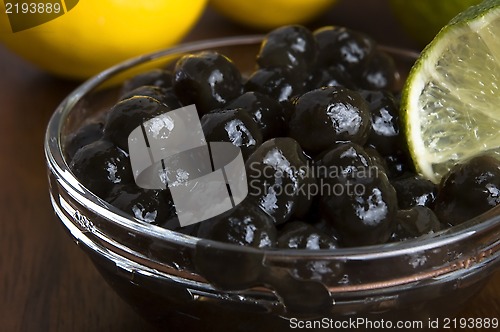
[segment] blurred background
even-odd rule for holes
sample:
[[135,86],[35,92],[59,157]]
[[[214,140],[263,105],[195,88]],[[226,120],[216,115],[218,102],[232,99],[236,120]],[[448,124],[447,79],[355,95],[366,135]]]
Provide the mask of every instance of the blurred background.
[[405,48],[420,49],[426,45],[440,29],[456,14],[479,0],[330,0],[187,0],[183,1],[151,0],[146,3],[129,0],[66,0],[62,1],[47,0],[38,2],[36,10],[25,1],[5,1],[0,16],[0,42],[11,51],[40,68],[61,77],[82,80],[94,75],[108,67],[131,57],[166,48],[181,42],[234,35],[264,33],[285,24],[303,24],[313,29],[326,25],[344,26],[371,34],[379,43]]

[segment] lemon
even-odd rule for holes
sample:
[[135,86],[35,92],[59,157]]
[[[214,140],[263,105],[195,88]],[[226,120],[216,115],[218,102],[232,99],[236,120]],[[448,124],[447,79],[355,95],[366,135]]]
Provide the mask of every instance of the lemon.
[[265,30],[276,28],[283,25],[304,23],[324,12],[328,8],[334,5],[337,0],[210,0],[210,4],[219,12],[225,16],[237,22],[250,27]]
[[487,0],[480,4],[470,8],[457,16],[445,26],[427,47],[423,51],[411,70],[402,94],[401,111],[410,151],[417,170],[430,180],[437,183],[452,166],[481,153],[489,154],[500,159],[500,0]]
[[481,2],[481,0],[390,0],[390,4],[396,17],[397,17],[403,26],[412,37],[422,45],[429,43],[439,31],[443,27],[455,16],[469,7]]
[[[165,48],[179,41],[195,23],[206,5],[206,0],[150,0],[146,1],[128,0],[62,0],[64,14],[44,23],[15,32],[16,28],[12,16],[7,15],[6,1],[0,3],[0,41],[13,51],[38,66],[54,74],[69,78],[84,79],[96,74],[108,67],[131,57]],[[16,14],[25,21],[35,21],[39,19],[34,13]],[[10,13],[15,12],[16,8],[10,7]],[[37,1],[57,3],[61,1]],[[11,1],[22,4],[21,1]]]

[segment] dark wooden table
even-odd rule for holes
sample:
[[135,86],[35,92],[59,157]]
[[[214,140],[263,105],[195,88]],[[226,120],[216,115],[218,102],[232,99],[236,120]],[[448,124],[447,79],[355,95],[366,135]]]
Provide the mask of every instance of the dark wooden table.
[[[91,263],[66,234],[53,213],[49,200],[43,149],[43,139],[46,125],[52,112],[58,104],[78,84],[52,77],[30,65],[0,46],[0,313],[0,331],[155,331],[123,302],[104,282]],[[379,42],[396,46],[418,49],[404,34],[389,12],[386,2],[381,0],[346,0],[311,25],[313,27],[328,24],[343,25],[371,33]],[[470,303],[461,316],[476,317],[500,317],[500,273],[496,274],[485,289]],[[236,26],[208,9],[199,23],[185,40],[192,40],[255,32]]]

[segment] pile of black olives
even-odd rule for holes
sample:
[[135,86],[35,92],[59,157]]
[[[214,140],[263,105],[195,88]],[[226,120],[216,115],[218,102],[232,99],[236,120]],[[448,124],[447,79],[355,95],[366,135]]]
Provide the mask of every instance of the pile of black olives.
[[[325,27],[312,32],[299,25],[281,27],[269,33],[263,41],[256,60],[257,70],[244,76],[229,58],[216,52],[203,52],[182,56],[171,70],[157,69],[136,76],[123,85],[120,99],[104,116],[83,126],[69,137],[65,150],[72,172],[90,191],[139,220],[207,239],[264,248],[322,249],[379,244],[415,238],[461,223],[488,210],[500,202],[500,164],[495,158],[480,156],[456,167],[437,185],[423,178],[414,171],[400,126],[398,101],[395,95],[399,76],[393,59],[379,48],[373,39],[364,34],[340,27]],[[249,194],[241,204],[221,215],[189,227],[180,227],[172,197],[168,190],[150,190],[137,187],[134,182],[128,153],[127,138],[130,132],[144,121],[191,103],[196,105],[207,141],[228,141],[239,147],[246,162]]]

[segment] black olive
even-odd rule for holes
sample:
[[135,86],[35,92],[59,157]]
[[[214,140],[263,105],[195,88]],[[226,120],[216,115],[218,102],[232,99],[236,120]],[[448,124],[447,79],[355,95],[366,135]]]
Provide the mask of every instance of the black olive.
[[229,101],[239,96],[242,91],[241,75],[238,69],[230,59],[220,53],[204,51],[196,54],[186,55],[179,59],[175,65],[173,87],[176,94],[183,105],[188,105],[195,104],[200,115],[205,114],[214,109],[223,107]]
[[249,204],[245,200],[242,203],[230,210],[218,216],[205,221],[200,222],[197,234],[201,238],[242,245],[246,245],[259,248],[276,247],[277,231],[274,225],[274,219],[269,215],[254,204]]
[[482,155],[473,158],[452,168],[444,177],[439,185],[434,210],[440,221],[452,225],[457,225],[483,213],[500,203],[500,162],[496,159],[487,155]]
[[357,189],[351,194],[337,195],[333,195],[323,199],[323,206],[322,208],[328,219],[338,231],[342,244],[346,246],[359,246],[385,243],[391,235],[392,225],[397,209],[397,201],[395,192],[384,174],[380,172],[379,177],[370,179],[373,181],[363,184],[363,189]]
[[150,224],[159,225],[163,226],[166,222],[175,217],[175,209],[173,205],[167,204],[164,198],[163,190],[156,190],[139,188],[134,184],[124,184],[120,185],[116,185],[105,198],[106,201],[137,219]]
[[313,196],[312,192],[315,180],[308,167],[308,160],[297,142],[289,137],[271,139],[263,143],[246,161],[247,177],[249,184],[249,196],[265,211],[275,218],[277,224],[283,223],[293,216],[299,217],[304,215],[309,209]]
[[399,80],[399,73],[393,58],[384,52],[383,51],[375,50],[364,65],[364,68],[360,74],[356,76],[355,81],[357,86],[364,89],[375,90],[385,90],[392,91],[396,89],[396,85]]
[[324,175],[320,178],[323,191],[329,193],[322,196],[322,212],[325,217],[339,233],[341,243],[347,246],[366,245],[384,243],[389,239],[392,229],[392,223],[397,210],[397,199],[395,190],[389,182],[385,173],[374,165],[370,158],[362,148],[351,143],[346,143],[326,154],[321,161]]
[[291,116],[289,123],[289,136],[297,140],[306,151],[319,152],[329,148],[339,141],[351,141],[362,145],[366,142],[370,127],[370,116],[368,105],[359,93],[344,88],[334,87],[327,87],[307,92],[295,101],[295,109]]
[[302,93],[303,87],[303,80],[299,79],[284,68],[277,67],[275,68],[267,68],[259,69],[252,73],[252,74],[246,82],[244,87],[245,91],[252,91],[259,92],[272,98],[282,103],[285,103]]
[[431,208],[433,208],[437,193],[437,188],[435,184],[428,180],[418,175],[414,175],[410,176],[405,176],[401,178],[394,179],[392,183],[397,193],[399,209],[409,209],[415,206],[425,206]]
[[415,206],[407,210],[398,210],[395,220],[395,230],[392,236],[392,240],[402,240],[419,237],[420,236],[437,232],[441,229],[441,224],[432,210],[424,206]]
[[98,140],[79,149],[74,156],[69,166],[73,173],[84,186],[99,197],[104,198],[116,185],[130,183],[133,181],[133,177],[129,159],[126,153],[107,140]]
[[365,34],[342,27],[327,26],[314,31],[314,35],[316,39],[319,48],[318,57],[318,63],[324,66],[340,66],[350,73],[362,72],[365,64],[375,48],[376,44],[375,41]]
[[225,108],[228,109],[232,109],[241,108],[250,114],[259,127],[265,140],[275,137],[282,136],[285,130],[284,108],[275,100],[258,92],[246,92],[229,103]]
[[314,62],[316,58],[317,48],[316,42],[311,32],[305,27],[298,25],[289,25],[274,30],[269,33],[262,42],[260,50],[257,56],[257,63],[262,68],[285,67],[296,76],[305,77],[308,69]]
[[386,156],[398,153],[403,149],[402,144],[404,137],[399,125],[400,120],[398,107],[392,94],[388,92],[363,90],[359,92],[368,103],[370,111],[371,123],[371,129],[366,144],[375,148],[381,155]]
[[201,123],[207,142],[216,141],[230,142],[241,149],[243,157],[246,159],[262,142],[262,134],[259,127],[249,114],[242,109],[234,109],[216,110],[204,115],[201,119]]
[[143,86],[156,86],[160,88],[166,89],[172,87],[172,73],[166,70],[160,69],[154,69],[137,75],[128,80],[123,84],[121,92],[122,95]]
[[154,98],[172,110],[182,107],[182,105],[173,92],[172,88],[168,89],[162,88],[155,86],[142,86],[126,93],[121,96],[120,100],[124,100],[136,96],[142,96]]
[[376,164],[362,146],[352,142],[345,142],[339,144],[330,150],[326,151],[319,162],[318,173],[320,173],[323,180],[328,181],[332,183],[336,183],[344,178],[362,183],[365,178],[376,177],[379,170]]
[[104,125],[102,122],[91,122],[80,127],[75,133],[68,135],[67,141],[65,145],[65,149],[66,157],[70,160],[73,158],[78,149],[84,146],[94,142],[102,138]]
[[135,96],[117,103],[109,111],[104,130],[104,136],[115,144],[124,151],[128,152],[128,137],[133,130],[144,123],[144,122],[169,111],[170,109],[157,100],[151,97]]

